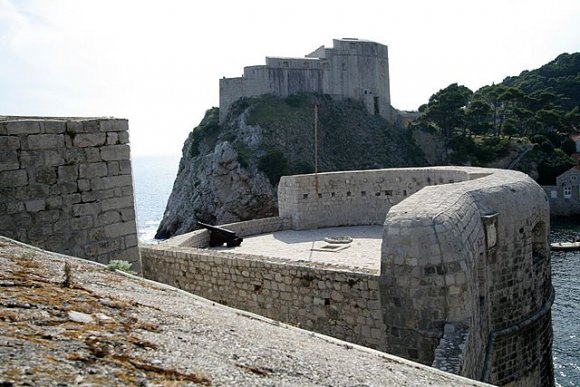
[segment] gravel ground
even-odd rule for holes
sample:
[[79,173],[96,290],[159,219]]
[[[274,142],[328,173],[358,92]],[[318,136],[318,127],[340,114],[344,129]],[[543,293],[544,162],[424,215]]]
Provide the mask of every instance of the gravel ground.
[[244,312],[225,307],[167,286],[109,271],[102,266],[78,259],[45,252],[0,237],[0,385],[60,386],[73,385],[96,386],[137,385],[144,386],[223,385],[308,386],[314,385],[337,386],[461,386],[482,384],[409,362],[386,354],[292,327]]

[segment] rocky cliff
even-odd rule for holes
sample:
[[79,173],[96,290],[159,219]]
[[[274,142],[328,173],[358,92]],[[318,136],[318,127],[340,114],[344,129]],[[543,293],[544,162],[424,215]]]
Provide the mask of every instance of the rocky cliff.
[[199,125],[189,135],[184,144],[177,177],[156,237],[161,239],[195,230],[197,220],[213,224],[220,224],[277,215],[276,186],[282,175],[314,172],[314,105],[319,104],[319,171],[346,170],[425,165],[423,153],[415,144],[409,132],[394,127],[381,117],[370,115],[360,103],[351,100],[335,101],[326,96],[306,94],[284,98],[268,96],[241,100],[234,104],[226,120],[222,125],[218,124],[219,112],[217,108],[210,109]]

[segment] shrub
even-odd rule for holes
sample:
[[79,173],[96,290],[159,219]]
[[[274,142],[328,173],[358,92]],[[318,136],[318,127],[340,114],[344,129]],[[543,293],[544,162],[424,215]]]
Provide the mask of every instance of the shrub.
[[259,169],[266,174],[271,184],[274,186],[279,182],[280,178],[288,173],[288,162],[286,156],[280,151],[276,149],[268,151],[264,156],[259,159],[258,166]]
[[135,274],[137,273],[131,270],[130,271],[132,264],[127,261],[121,260],[111,260],[107,266],[107,268],[111,271],[120,271],[125,272],[129,274]]

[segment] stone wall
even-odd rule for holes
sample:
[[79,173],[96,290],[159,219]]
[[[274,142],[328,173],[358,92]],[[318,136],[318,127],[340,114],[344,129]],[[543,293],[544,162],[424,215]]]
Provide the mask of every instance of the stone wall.
[[466,170],[450,167],[438,167],[434,168],[407,168],[321,173],[317,177],[312,174],[281,177],[278,190],[279,216],[290,218],[294,229],[305,229],[340,226],[383,224],[387,213],[391,207],[409,197],[426,186],[448,184],[471,179],[480,175],[470,175]]
[[[448,359],[452,353],[458,361],[461,375],[497,384],[513,383],[526,386],[525,381],[535,380],[532,385],[553,385],[551,353],[551,324],[549,312],[553,297],[550,275],[550,263],[548,239],[549,211],[547,199],[542,189],[528,177],[518,172],[494,170],[492,174],[475,180],[441,187],[427,187],[391,209],[386,217],[381,262],[381,295],[387,330],[397,333],[388,337],[388,351],[419,362],[441,364],[436,349],[442,349],[440,339],[463,342],[461,346],[443,345],[450,351],[439,354]],[[463,328],[468,335],[452,338],[445,336],[445,326],[450,325]]]
[[126,260],[134,264],[135,269],[140,270],[140,262],[137,237],[127,119],[71,118],[42,118],[0,117],[0,234],[49,250],[105,263],[115,259]]
[[[145,274],[155,279],[181,287],[209,298],[307,328],[365,345],[467,377],[496,384],[549,386],[554,384],[551,354],[552,334],[550,312],[553,296],[550,273],[548,200],[541,187],[522,172],[462,167],[435,167],[430,168],[354,171],[283,177],[279,185],[280,217],[263,221],[273,227],[301,229],[347,225],[384,224],[380,276],[314,269],[311,263],[287,263],[259,257],[234,255],[168,245],[144,249]],[[196,232],[175,246],[205,245],[203,232]]]
[[386,335],[379,298],[379,276],[369,274],[325,269],[310,263],[298,264],[282,260],[257,256],[221,253],[216,254],[206,250],[163,246],[142,247],[144,277],[174,286],[223,304],[252,312],[277,320],[354,343],[385,351]]

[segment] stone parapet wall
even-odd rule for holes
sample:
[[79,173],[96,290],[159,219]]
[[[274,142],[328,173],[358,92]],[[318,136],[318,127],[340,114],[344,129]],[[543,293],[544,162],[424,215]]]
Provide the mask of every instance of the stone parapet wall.
[[407,168],[336,172],[282,177],[278,186],[279,216],[292,219],[293,229],[305,229],[340,226],[383,224],[387,213],[392,206],[402,201],[427,186],[446,184],[474,179],[487,170],[472,168],[434,167],[432,168]]
[[304,263],[298,265],[282,260],[261,257],[222,253],[190,248],[169,248],[158,245],[141,247],[144,277],[171,285],[220,303],[351,342],[384,351],[386,341],[379,291],[378,276],[369,274],[327,269]]
[[[145,274],[157,280],[175,285],[208,298],[306,328],[381,350],[471,378],[497,384],[549,386],[554,384],[551,351],[552,340],[550,310],[553,299],[550,269],[548,199],[541,187],[522,172],[465,167],[435,167],[429,168],[353,171],[283,177],[279,185],[279,217],[267,221],[268,227],[303,229],[349,225],[384,224],[380,276],[322,269],[310,262],[291,263],[254,256],[243,256],[186,248],[158,247],[144,249]],[[199,244],[208,236],[199,231],[194,237]]]
[[115,259],[128,260],[139,271],[140,267],[134,204],[134,199],[127,119],[75,118],[42,118],[0,117],[0,234],[49,250],[105,263]]

